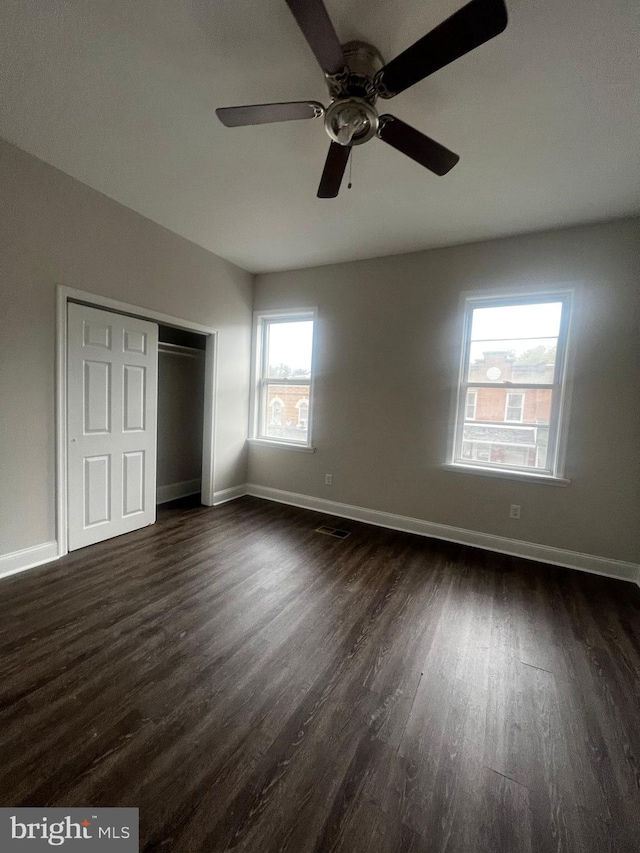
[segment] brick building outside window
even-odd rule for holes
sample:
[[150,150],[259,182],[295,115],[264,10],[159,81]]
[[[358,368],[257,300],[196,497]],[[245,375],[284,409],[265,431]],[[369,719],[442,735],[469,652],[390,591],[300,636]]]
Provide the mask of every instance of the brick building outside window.
[[[508,387],[497,386],[469,389],[467,396],[462,446],[462,459],[532,468],[545,468],[551,408],[551,391],[547,388],[512,390]],[[516,387],[521,384],[553,382],[554,365],[542,347],[538,361],[533,353],[528,356],[527,363],[521,363],[508,351],[487,351],[470,364],[469,381],[482,382],[488,379],[508,383]]]

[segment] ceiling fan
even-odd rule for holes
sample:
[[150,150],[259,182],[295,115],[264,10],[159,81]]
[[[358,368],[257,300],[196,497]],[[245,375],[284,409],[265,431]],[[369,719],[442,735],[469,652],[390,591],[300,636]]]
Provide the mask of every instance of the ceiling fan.
[[327,108],[317,101],[304,101],[218,108],[216,113],[221,122],[228,127],[324,117],[324,125],[331,142],[317,194],[321,199],[337,197],[352,146],[363,144],[375,136],[416,161],[437,175],[444,175],[454,167],[459,159],[458,155],[392,115],[378,113],[375,106],[378,97],[389,99],[504,31],[507,24],[507,12],[504,0],[473,0],[385,65],[379,51],[367,42],[353,41],[341,45],[322,0],[285,0],[325,75],[331,101]]

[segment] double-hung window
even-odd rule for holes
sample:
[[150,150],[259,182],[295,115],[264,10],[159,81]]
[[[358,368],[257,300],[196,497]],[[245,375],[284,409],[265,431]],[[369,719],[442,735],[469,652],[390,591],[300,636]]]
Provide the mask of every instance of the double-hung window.
[[254,360],[255,394],[252,419],[253,423],[252,438],[258,441],[309,449],[311,445],[312,389],[312,362],[315,309],[306,309],[285,312],[259,312],[255,318],[255,341]]
[[463,347],[457,400],[452,463],[469,467],[535,474],[561,479],[562,416],[565,393],[567,344],[572,295],[568,290],[527,296],[468,297],[465,302]]

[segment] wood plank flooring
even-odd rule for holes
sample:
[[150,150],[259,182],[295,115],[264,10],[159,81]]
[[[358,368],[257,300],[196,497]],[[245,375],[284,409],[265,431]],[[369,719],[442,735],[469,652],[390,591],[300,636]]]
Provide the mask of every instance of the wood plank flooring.
[[[162,511],[156,526],[81,550],[56,563],[0,581],[0,806],[139,806],[142,850],[199,853],[226,851],[317,853],[638,853],[640,849],[640,590],[634,585],[328,517],[246,497],[216,509],[182,506]],[[321,522],[353,531],[344,541],[313,532]]]

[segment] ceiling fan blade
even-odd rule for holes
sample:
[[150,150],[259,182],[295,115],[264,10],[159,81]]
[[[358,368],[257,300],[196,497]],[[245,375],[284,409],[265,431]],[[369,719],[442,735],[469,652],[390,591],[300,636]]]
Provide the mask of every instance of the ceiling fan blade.
[[322,0],[286,0],[289,7],[323,71],[327,74],[336,74],[344,70],[345,64],[342,47]]
[[337,197],[348,160],[351,149],[351,146],[344,146],[332,141],[329,150],[317,194],[318,198],[333,198]]
[[459,160],[459,156],[432,139],[400,120],[390,115],[383,115],[378,118],[380,122],[377,134],[379,138],[439,176],[443,176],[453,168]]
[[216,109],[216,115],[223,124],[228,127],[242,126],[285,121],[316,118],[324,116],[324,108],[321,103],[313,101],[306,101],[302,102],[292,102],[229,107]]
[[376,86],[381,97],[390,98],[401,92],[504,31],[508,21],[507,11],[504,0],[472,0],[470,2],[383,67],[376,76]]

